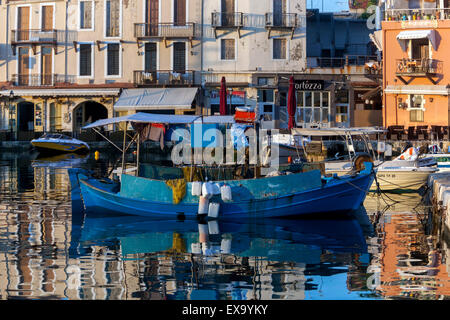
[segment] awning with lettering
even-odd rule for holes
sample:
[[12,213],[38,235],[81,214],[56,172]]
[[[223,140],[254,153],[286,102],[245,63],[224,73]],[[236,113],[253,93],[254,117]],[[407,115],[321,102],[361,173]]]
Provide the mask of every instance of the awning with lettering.
[[163,110],[170,110],[191,109],[199,88],[141,88],[139,89],[125,89],[114,106],[114,111],[140,111]]
[[437,49],[436,46],[436,37],[435,30],[408,30],[400,32],[396,37],[402,46],[402,47],[405,52],[407,48],[406,41],[404,40],[424,39],[428,38],[432,45],[435,50]]

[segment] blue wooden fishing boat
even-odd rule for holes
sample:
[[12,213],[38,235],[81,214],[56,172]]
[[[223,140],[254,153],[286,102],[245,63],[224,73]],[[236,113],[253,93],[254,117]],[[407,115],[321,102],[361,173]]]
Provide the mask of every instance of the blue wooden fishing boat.
[[[365,163],[365,169],[352,175],[323,177],[320,170],[313,170],[297,173],[281,173],[276,176],[257,177],[252,179],[221,180],[208,182],[209,186],[213,186],[218,190],[227,189],[226,197],[221,191],[209,194],[207,205],[215,204],[215,213],[209,216],[224,218],[262,217],[269,218],[352,211],[360,207],[374,179],[374,171],[371,163]],[[151,179],[141,177],[138,173],[128,174],[126,170],[125,155],[125,132],[124,134],[124,146],[120,182],[94,178],[85,172],[71,170],[73,189],[80,189],[84,206],[88,210],[114,212],[142,216],[174,218],[180,216],[195,218],[200,213],[205,214],[204,210],[200,210],[205,201],[203,191],[199,194],[194,190],[198,189],[199,182],[181,181],[182,187],[173,185],[173,180]],[[130,116],[101,120],[84,128],[93,128],[122,122],[129,123],[159,123],[163,122],[191,124],[200,120],[197,116],[175,116],[143,114],[136,114]],[[215,117],[208,119],[202,118],[203,123],[222,120]],[[206,215],[211,212],[211,205],[206,211]]]
[[[227,185],[231,187],[233,198],[231,202],[223,201],[220,196],[214,196],[210,201],[220,203],[220,217],[227,218],[258,217],[281,217],[336,212],[346,212],[358,209],[364,200],[367,192],[374,179],[372,164],[366,162],[366,168],[355,176],[335,177],[327,179],[322,179],[320,171],[316,170],[302,173],[255,179],[228,181],[218,181],[218,185]],[[163,181],[154,180],[123,174],[119,184],[108,181],[103,181],[78,173],[78,180],[84,205],[87,210],[115,212],[143,216],[162,216],[174,218],[180,215],[192,218],[197,217],[199,206],[199,198],[192,195],[192,183],[188,182],[186,186],[186,195],[177,205],[173,201],[173,190]]]

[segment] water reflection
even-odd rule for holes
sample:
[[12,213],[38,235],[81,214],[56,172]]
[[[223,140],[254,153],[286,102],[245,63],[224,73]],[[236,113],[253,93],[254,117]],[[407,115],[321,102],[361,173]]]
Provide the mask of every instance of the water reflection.
[[[145,299],[231,299],[235,300],[264,299],[380,299],[388,298],[437,299],[450,296],[448,274],[448,245],[430,224],[427,208],[423,206],[420,195],[407,195],[369,196],[361,210],[351,217],[331,220],[266,220],[233,222],[159,221],[140,217],[118,216],[84,215],[81,205],[71,201],[70,184],[67,169],[71,167],[100,168],[92,158],[32,159],[28,156],[2,153],[0,159],[0,299],[107,299],[122,300]],[[110,165],[105,159],[100,170],[109,169]]]

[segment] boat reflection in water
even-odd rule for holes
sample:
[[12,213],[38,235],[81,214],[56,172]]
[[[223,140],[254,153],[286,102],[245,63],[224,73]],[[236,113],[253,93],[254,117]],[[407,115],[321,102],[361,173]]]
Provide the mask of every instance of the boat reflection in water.
[[35,160],[32,160],[31,166],[35,168],[41,167],[56,168],[76,168],[87,163],[88,155],[84,154],[69,153],[67,154],[63,154],[48,156],[40,156],[42,155],[37,156]]
[[[179,221],[151,220],[141,217],[124,216],[120,217],[91,217],[87,215],[80,227],[81,233],[76,237],[72,236],[71,259],[86,255],[86,249],[106,252],[110,255],[117,254],[122,263],[117,266],[123,276],[123,282],[129,290],[127,298],[137,297],[149,299],[310,299],[318,295],[319,286],[322,295],[341,295],[346,297],[356,288],[347,288],[353,273],[347,274],[349,265],[362,264],[360,260],[367,260],[367,248],[365,238],[359,223],[353,219],[329,220],[267,220],[236,222],[210,221],[206,222],[191,220]],[[339,293],[334,286],[340,278],[342,287]],[[81,284],[79,291],[85,290]]]

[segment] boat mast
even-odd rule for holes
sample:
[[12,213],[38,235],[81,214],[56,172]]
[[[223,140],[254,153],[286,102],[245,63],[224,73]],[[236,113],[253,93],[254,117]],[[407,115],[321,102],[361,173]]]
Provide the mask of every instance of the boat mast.
[[123,144],[122,161],[122,174],[126,173],[125,172],[125,162],[126,142],[126,136],[128,124],[128,120],[127,122],[126,120],[124,128]]
[[137,170],[137,175],[135,176],[139,177],[139,173],[140,157],[140,132],[138,133],[137,144],[137,158],[136,162]]

